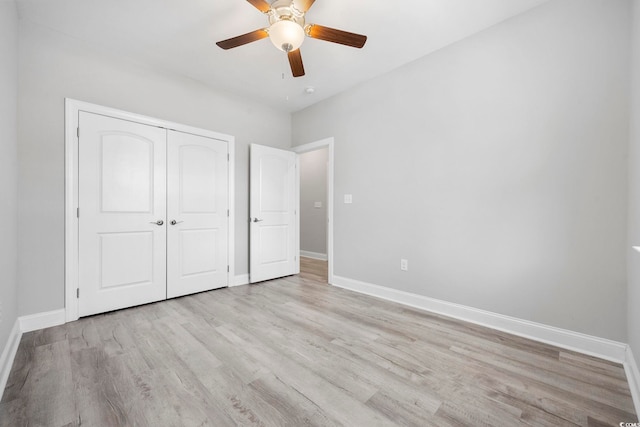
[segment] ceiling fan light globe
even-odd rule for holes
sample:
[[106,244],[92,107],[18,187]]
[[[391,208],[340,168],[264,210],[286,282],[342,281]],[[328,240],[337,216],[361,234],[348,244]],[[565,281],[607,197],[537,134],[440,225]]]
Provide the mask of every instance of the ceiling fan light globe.
[[276,48],[285,52],[297,50],[303,42],[305,37],[305,31],[300,25],[295,22],[287,20],[282,20],[272,24],[269,28],[269,37]]

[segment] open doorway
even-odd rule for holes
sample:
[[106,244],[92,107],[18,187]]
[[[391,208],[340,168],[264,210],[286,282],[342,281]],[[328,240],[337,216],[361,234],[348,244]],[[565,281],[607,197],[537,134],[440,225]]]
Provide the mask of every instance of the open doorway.
[[328,147],[323,148],[299,154],[300,195],[300,274],[328,284],[327,229],[327,181],[328,159]]
[[333,138],[320,141],[293,148],[299,155],[299,195],[300,217],[299,235],[300,275],[324,283],[332,283],[332,277],[333,205]]

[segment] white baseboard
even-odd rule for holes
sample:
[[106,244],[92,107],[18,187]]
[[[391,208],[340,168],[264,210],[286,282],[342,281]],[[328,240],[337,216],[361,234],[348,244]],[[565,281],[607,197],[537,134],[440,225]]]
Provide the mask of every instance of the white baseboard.
[[623,364],[624,364],[628,348],[627,344],[588,335],[542,324],[499,314],[462,305],[448,302],[372,284],[338,276],[334,276],[333,285],[350,290],[454,318],[466,321],[526,338]]
[[318,253],[309,251],[300,250],[299,254],[300,254],[301,257],[305,257],[319,260],[326,261],[328,260],[327,254]]
[[249,284],[249,274],[243,274],[241,275],[237,275],[233,277],[229,284],[229,287],[232,287],[245,285]]
[[46,312],[38,313],[32,315],[22,316],[19,318],[20,328],[23,333],[33,331],[63,324],[66,322],[66,314],[64,309],[63,309]]
[[632,396],[636,413],[636,414],[640,414],[640,372],[637,364],[631,349],[628,345],[626,355],[626,359],[624,365],[627,378]]
[[3,351],[0,357],[0,399],[1,399],[7,383],[8,379],[22,335],[22,331],[20,329],[20,324],[19,319],[16,319]]

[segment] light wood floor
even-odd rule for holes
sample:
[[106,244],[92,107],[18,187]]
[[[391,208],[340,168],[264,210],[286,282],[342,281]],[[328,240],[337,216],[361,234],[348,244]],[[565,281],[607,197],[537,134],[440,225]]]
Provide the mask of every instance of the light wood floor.
[[410,425],[417,426],[616,425],[637,420],[622,366],[329,286],[321,279],[321,269],[257,285],[228,288],[96,316],[24,335],[0,407],[0,425],[5,426],[273,426],[334,425],[357,426]]
[[306,279],[310,279],[321,283],[328,284],[328,266],[327,262],[305,257],[300,257],[300,277]]

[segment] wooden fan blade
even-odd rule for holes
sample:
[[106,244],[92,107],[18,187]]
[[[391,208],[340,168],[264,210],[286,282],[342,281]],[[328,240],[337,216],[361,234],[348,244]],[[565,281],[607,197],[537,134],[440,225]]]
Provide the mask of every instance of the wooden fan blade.
[[316,0],[294,0],[295,8],[302,12],[307,12],[311,7],[315,1]]
[[296,50],[288,52],[288,57],[293,76],[293,77],[297,77],[304,76],[305,74],[304,68],[300,51],[300,49],[296,49]]
[[226,50],[247,44],[264,38],[268,37],[268,32],[264,29],[260,29],[252,32],[231,38],[226,40],[220,41],[216,43],[219,47]]
[[264,0],[246,0],[261,12],[265,13],[269,12],[271,9],[271,5]]
[[315,24],[311,24],[307,26],[306,31],[309,37],[358,48],[362,48],[367,40],[367,36],[352,33]]

